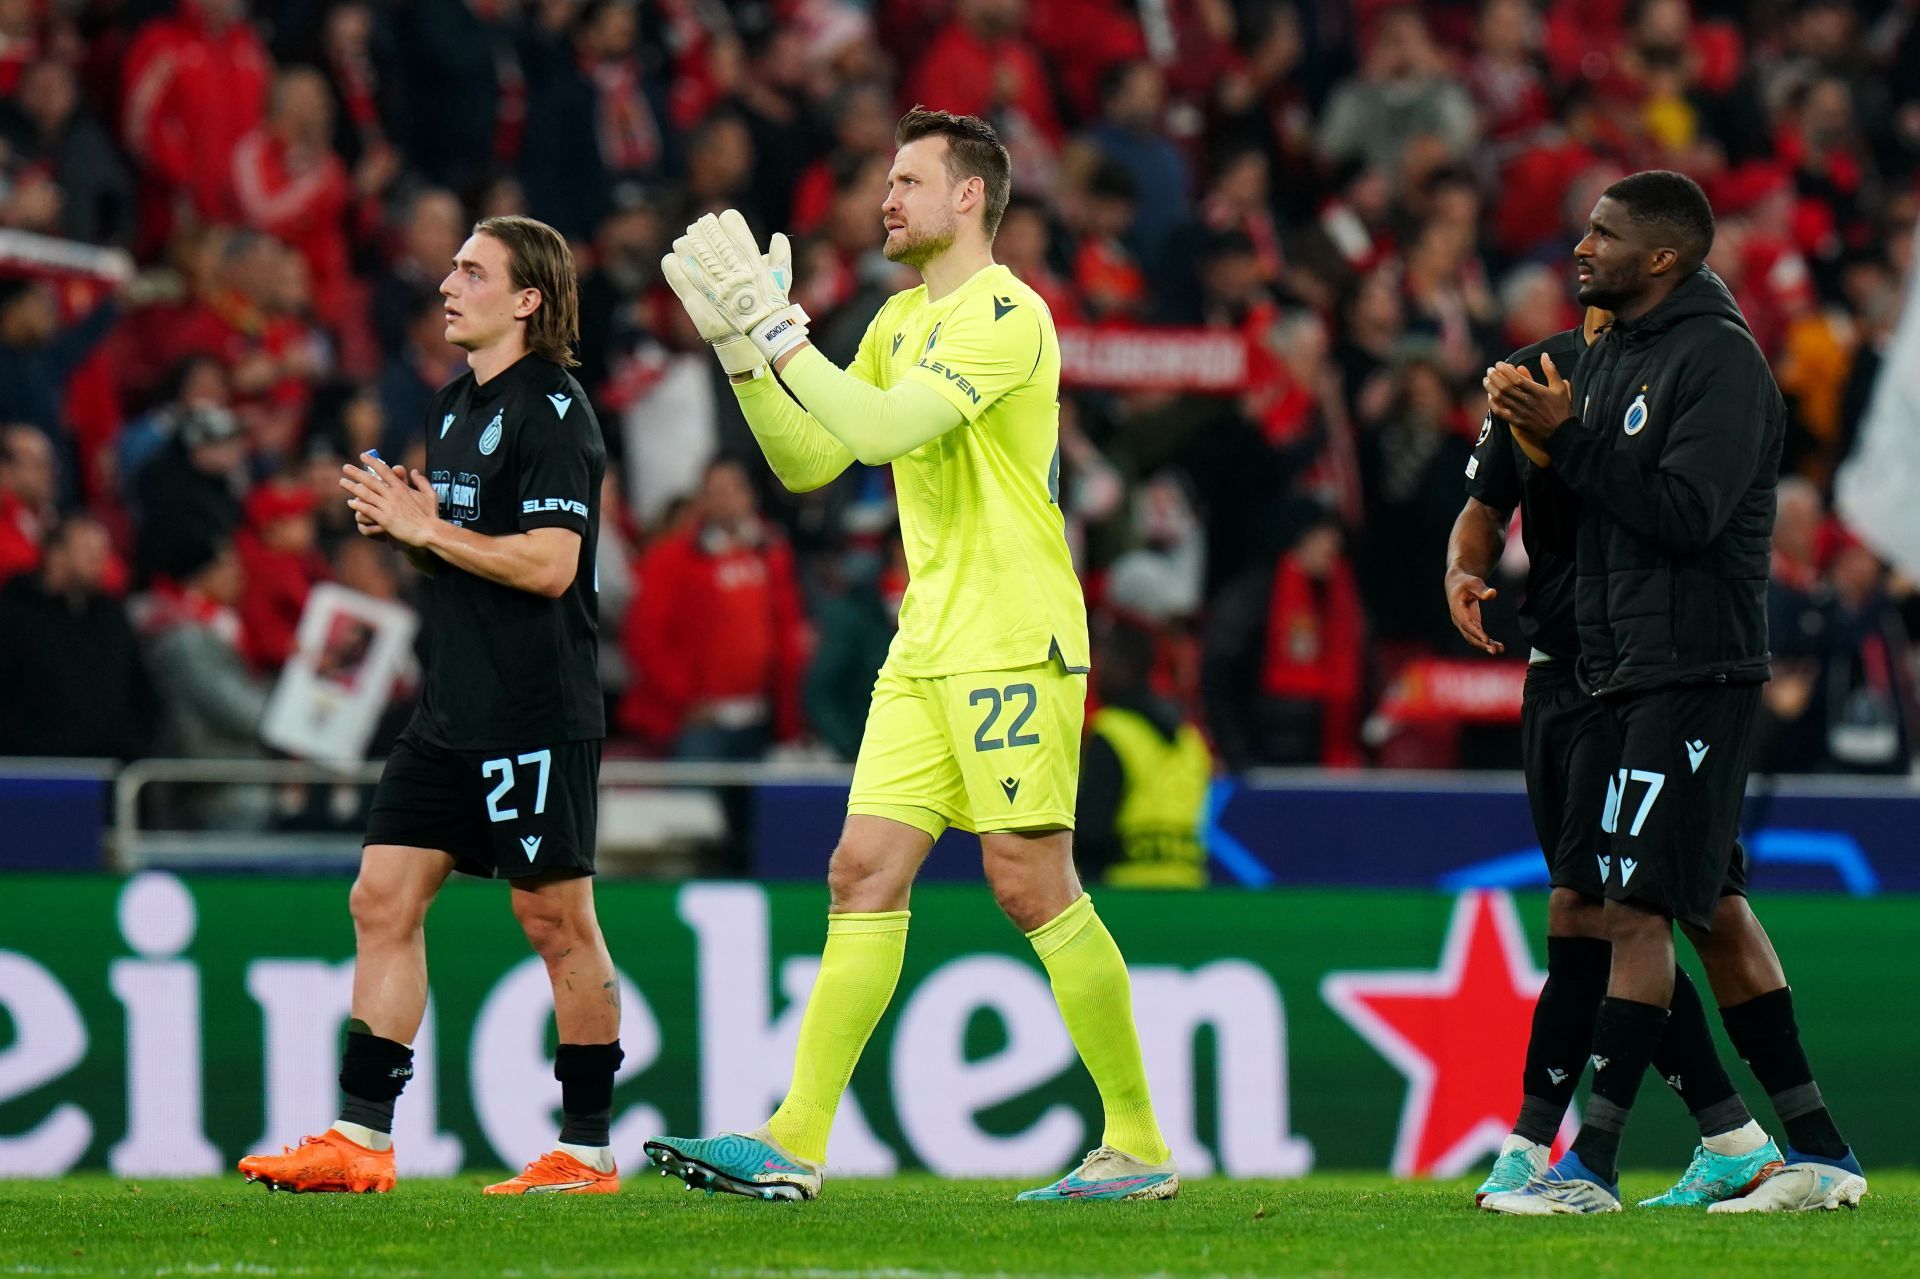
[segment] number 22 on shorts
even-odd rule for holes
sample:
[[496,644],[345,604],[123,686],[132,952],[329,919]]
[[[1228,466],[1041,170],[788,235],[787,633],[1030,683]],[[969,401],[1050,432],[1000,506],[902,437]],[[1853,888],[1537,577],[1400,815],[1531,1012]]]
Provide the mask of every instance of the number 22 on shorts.
[[[1015,747],[1038,745],[1042,739],[1038,733],[1022,732],[1037,708],[1038,696],[1032,683],[1017,683],[998,689],[990,687],[972,690],[968,699],[970,707],[988,703],[985,715],[974,735],[975,750],[980,752]],[[1009,726],[1004,739],[988,735],[993,733],[1003,710],[1017,700],[1024,702]]]

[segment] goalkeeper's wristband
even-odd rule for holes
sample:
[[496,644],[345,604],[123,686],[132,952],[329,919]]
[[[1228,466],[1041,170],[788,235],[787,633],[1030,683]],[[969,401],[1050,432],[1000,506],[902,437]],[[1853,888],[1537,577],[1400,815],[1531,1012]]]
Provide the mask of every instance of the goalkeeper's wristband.
[[744,336],[735,333],[712,343],[712,348],[722,367],[730,377],[755,373],[767,364],[756,345]]
[[774,364],[809,339],[808,328],[809,317],[798,304],[790,304],[763,317],[751,325],[745,335],[768,364]]

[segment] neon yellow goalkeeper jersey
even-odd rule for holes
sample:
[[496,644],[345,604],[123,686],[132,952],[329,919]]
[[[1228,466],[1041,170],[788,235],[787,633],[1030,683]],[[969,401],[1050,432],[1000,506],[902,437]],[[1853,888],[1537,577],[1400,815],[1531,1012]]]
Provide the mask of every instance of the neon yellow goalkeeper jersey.
[[1058,395],[1061,354],[1046,303],[1002,264],[980,270],[946,298],[931,304],[924,286],[891,297],[867,329],[849,373],[885,391],[908,379],[934,389],[963,414],[966,423],[892,463],[909,579],[888,664],[899,674],[921,678],[1038,664],[1058,653],[1070,669],[1085,670],[1089,662],[1085,603],[1068,552],[1059,500]]

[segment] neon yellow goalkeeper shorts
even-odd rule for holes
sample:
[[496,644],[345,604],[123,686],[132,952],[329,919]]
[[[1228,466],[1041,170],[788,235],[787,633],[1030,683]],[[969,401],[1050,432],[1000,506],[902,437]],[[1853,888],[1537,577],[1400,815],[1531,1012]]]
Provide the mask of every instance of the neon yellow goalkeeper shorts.
[[848,813],[887,817],[917,827],[937,839],[949,825],[975,833],[1073,827],[1086,696],[1086,675],[1067,672],[1058,656],[1046,663],[1014,669],[921,679],[902,676],[883,665],[876,682],[850,789]]

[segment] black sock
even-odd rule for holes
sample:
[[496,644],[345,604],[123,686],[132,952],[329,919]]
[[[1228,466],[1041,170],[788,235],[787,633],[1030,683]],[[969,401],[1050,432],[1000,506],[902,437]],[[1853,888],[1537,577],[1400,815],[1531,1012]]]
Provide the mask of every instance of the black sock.
[[339,1080],[343,1096],[340,1119],[383,1133],[391,1133],[395,1101],[412,1075],[413,1050],[406,1045],[371,1034],[365,1023],[356,1019],[349,1023]]
[[1824,1104],[1802,1046],[1793,1011],[1790,988],[1784,987],[1720,1011],[1733,1045],[1761,1083],[1786,1131],[1789,1145],[1798,1152],[1840,1159],[1849,1148]]
[[1654,1068],[1676,1092],[1696,1120],[1702,1138],[1729,1133],[1751,1121],[1752,1116],[1722,1064],[1698,990],[1684,969],[1676,967],[1674,992],[1666,1029],[1653,1058]]
[[1547,976],[1534,1009],[1523,1074],[1523,1103],[1513,1130],[1515,1134],[1543,1146],[1552,1144],[1582,1075],[1591,1045],[1595,1018],[1609,978],[1611,944],[1603,939],[1580,937],[1548,937],[1547,942]]
[[610,1126],[614,1077],[624,1056],[617,1040],[608,1044],[561,1044],[556,1054],[554,1073],[562,1086],[563,1125],[559,1140],[565,1144],[604,1148],[610,1141]]
[[1594,1075],[1584,1120],[1571,1149],[1589,1169],[1609,1182],[1617,1182],[1617,1162],[1622,1133],[1642,1079],[1668,1022],[1668,1009],[1608,995],[1601,1003],[1594,1027],[1592,1046]]

